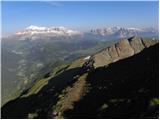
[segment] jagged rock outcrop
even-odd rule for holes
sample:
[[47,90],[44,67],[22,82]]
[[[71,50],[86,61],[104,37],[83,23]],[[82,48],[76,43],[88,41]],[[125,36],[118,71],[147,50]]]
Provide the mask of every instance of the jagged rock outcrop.
[[133,38],[126,39],[122,39],[117,43],[107,48],[96,54],[92,55],[88,61],[84,64],[84,67],[89,68],[87,67],[92,68],[96,68],[107,65],[109,64],[117,61],[131,56],[136,54],[140,52],[144,49],[157,43],[159,42],[156,40],[148,40],[137,37],[131,37]]

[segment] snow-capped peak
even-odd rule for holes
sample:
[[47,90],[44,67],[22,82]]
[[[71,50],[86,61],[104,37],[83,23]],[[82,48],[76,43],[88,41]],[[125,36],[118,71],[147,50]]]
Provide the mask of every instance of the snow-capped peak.
[[32,25],[31,25],[25,29],[30,30],[45,30],[47,28],[45,27],[40,27]]
[[60,26],[59,29],[63,30],[67,30],[68,29],[62,26]]
[[71,30],[62,26],[58,27],[40,27],[32,25],[23,30],[16,33],[16,35],[33,35],[37,34],[35,35],[40,34],[49,34],[53,36],[56,36],[59,35],[57,36],[62,35],[68,35],[68,36],[80,34],[78,31]]

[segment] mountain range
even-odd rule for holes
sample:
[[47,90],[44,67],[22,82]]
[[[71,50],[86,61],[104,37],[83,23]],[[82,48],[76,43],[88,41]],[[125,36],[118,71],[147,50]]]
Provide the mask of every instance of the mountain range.
[[49,28],[45,27],[40,27],[32,25],[26,28],[26,29],[19,32],[14,33],[17,35],[30,35],[41,34],[45,35],[43,34],[51,34],[53,36],[70,36],[80,34],[78,31],[74,31],[66,28],[62,26],[60,27],[47,27]]
[[10,36],[11,38],[16,37],[16,39],[23,40],[29,39],[33,40],[37,40],[41,39],[46,40],[46,39],[59,40],[79,40],[116,40],[120,38],[128,38],[133,36],[150,37],[156,37],[157,39],[158,34],[158,30],[153,28],[131,28],[115,27],[110,27],[95,29],[91,29],[91,30],[86,32],[82,32],[74,30],[72,30],[62,26],[58,27],[40,27],[32,25],[22,30],[21,30]]

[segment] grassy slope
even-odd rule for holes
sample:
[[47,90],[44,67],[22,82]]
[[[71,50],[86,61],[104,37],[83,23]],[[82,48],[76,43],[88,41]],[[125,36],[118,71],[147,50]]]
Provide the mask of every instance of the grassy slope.
[[61,65],[56,67],[49,73],[47,73],[47,77],[43,77],[45,78],[39,80],[35,82],[31,88],[32,89],[28,89],[30,90],[26,93],[28,94],[26,94],[21,97],[25,97],[38,93],[41,89],[42,88],[46,85],[48,84],[49,80],[53,78],[55,76],[59,74],[59,72],[62,72],[60,71],[64,69],[69,65],[62,65],[64,64]]
[[[16,99],[9,102],[2,107],[3,110],[2,115],[3,118],[33,118],[31,117],[40,118],[46,118],[48,116],[48,112],[52,109],[53,105],[55,105],[59,98],[58,97],[62,92],[65,89],[71,85],[75,82],[75,78],[81,74],[80,69],[85,61],[82,59],[78,59],[80,60],[75,61],[68,66],[68,67],[61,65],[63,66],[62,69],[54,69],[42,79],[34,84],[32,88],[27,91],[20,97]],[[46,110],[47,108],[47,112]]]

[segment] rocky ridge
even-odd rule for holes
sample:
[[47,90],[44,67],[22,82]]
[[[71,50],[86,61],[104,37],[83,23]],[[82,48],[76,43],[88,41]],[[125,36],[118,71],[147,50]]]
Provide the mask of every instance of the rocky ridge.
[[131,37],[133,38],[125,39],[121,39],[118,43],[111,45],[113,46],[108,47],[100,52],[96,53],[97,54],[92,55],[84,65],[86,67],[91,67],[96,68],[104,66],[117,61],[134,55],[140,52],[144,49],[156,44],[157,43],[159,42],[156,40],[145,40],[139,37]]

